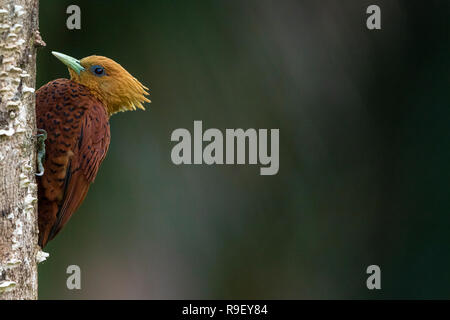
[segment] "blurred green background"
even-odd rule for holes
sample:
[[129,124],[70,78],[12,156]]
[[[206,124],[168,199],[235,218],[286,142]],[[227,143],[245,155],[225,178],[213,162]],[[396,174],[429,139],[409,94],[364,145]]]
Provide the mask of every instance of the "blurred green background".
[[[450,94],[450,1],[376,1],[382,11],[382,31],[369,31],[366,27],[366,8],[375,1],[355,0],[287,1],[125,1],[109,0],[73,1],[49,0],[40,2],[40,30],[47,47],[39,51],[37,87],[55,78],[68,77],[67,69],[49,53],[54,50],[79,58],[94,54],[110,56],[151,89],[151,103],[146,110],[118,114],[111,118],[112,142],[106,159],[83,205],[60,234],[46,248],[51,258],[39,266],[39,294],[41,299],[228,299],[450,298],[450,150],[449,146]],[[203,128],[280,128],[280,171],[276,176],[259,176],[259,165],[173,165],[170,158],[172,131],[179,127],[193,130],[193,120],[203,120]],[[369,291],[366,287],[366,268],[373,263],[382,267],[382,291]],[[73,263],[81,267],[83,289],[71,291],[66,288],[66,268]],[[81,30],[66,29],[66,7],[73,3],[81,6]]]

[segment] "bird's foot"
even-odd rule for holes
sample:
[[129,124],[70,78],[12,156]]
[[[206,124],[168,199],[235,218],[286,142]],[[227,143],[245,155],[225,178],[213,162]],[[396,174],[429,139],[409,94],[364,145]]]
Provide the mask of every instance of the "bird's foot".
[[46,131],[42,129],[38,129],[38,134],[36,135],[37,141],[37,166],[38,172],[35,174],[38,176],[42,176],[44,173],[43,159],[45,158],[45,152],[46,154],[45,147],[45,141],[47,137],[47,133]]

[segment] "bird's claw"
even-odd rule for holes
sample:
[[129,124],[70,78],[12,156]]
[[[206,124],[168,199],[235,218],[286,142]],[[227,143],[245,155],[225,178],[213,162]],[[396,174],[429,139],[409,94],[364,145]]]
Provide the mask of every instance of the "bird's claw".
[[43,159],[45,158],[45,141],[47,137],[47,132],[43,129],[37,129],[38,133],[36,136],[37,140],[37,165],[38,171],[35,176],[42,176],[44,173]]

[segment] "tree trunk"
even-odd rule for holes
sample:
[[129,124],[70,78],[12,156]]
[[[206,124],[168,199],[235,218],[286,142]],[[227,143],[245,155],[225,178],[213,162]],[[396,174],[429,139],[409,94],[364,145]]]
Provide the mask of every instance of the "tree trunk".
[[38,0],[0,0],[0,299],[37,299],[37,257],[40,251],[37,242],[38,231],[37,224],[37,187],[35,179],[36,161],[36,149],[35,136],[36,132],[34,95],[36,67],[36,46],[42,43],[38,31]]

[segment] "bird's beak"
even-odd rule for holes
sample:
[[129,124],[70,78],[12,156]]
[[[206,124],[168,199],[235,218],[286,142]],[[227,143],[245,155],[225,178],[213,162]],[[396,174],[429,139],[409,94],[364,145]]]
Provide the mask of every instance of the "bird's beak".
[[58,52],[52,51],[52,54],[62,62],[68,67],[75,71],[79,76],[80,72],[85,70],[86,69],[82,66],[81,65],[79,60],[64,54]]

